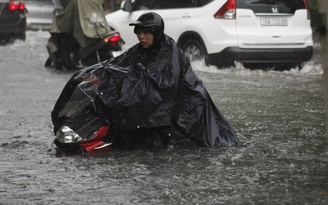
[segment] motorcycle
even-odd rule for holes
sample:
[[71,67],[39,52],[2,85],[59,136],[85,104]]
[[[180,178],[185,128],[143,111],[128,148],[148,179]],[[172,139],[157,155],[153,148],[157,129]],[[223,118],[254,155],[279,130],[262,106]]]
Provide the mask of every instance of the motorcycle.
[[50,32],[51,35],[47,43],[47,48],[49,55],[48,59],[46,60],[45,67],[52,67],[59,70],[75,70],[95,64],[115,56],[112,52],[121,51],[121,47],[124,43],[123,39],[121,38],[120,33],[109,27],[106,21],[101,3],[101,0],[94,0],[90,1],[80,0],[70,0],[67,4],[60,6],[56,6],[64,9],[60,12],[57,11],[53,18],[53,21]]
[[91,72],[93,66],[89,66],[76,72],[68,82],[62,92],[51,114],[54,127],[55,138],[54,143],[57,147],[57,154],[62,154],[91,153],[110,150],[112,137],[110,134],[110,124],[108,116],[105,115],[98,103],[98,87],[101,82],[97,76]]

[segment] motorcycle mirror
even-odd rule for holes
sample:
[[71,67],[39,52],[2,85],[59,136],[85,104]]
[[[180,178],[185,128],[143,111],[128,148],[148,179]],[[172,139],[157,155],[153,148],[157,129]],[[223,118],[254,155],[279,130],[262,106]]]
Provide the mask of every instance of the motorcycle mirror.
[[125,0],[127,1],[123,1],[122,4],[122,9],[123,11],[132,12],[133,6],[131,0]]

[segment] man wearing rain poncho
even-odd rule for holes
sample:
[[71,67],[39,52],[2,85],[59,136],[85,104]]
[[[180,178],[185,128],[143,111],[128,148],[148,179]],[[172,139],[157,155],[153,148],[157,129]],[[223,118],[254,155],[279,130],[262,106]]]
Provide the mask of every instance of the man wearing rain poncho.
[[141,15],[135,23],[131,23],[140,42],[129,49],[121,55],[77,72],[68,82],[62,92],[52,112],[52,118],[56,135],[55,144],[60,147],[65,141],[59,133],[63,133],[63,127],[69,127],[76,136],[97,130],[101,125],[108,124],[110,128],[107,137],[113,147],[122,148],[134,148],[140,146],[166,146],[172,144],[177,145],[181,144],[186,145],[198,146],[217,147],[237,145],[239,141],[233,128],[214,104],[200,79],[194,73],[189,62],[179,49],[173,39],[164,34],[164,22],[158,14],[152,12]]

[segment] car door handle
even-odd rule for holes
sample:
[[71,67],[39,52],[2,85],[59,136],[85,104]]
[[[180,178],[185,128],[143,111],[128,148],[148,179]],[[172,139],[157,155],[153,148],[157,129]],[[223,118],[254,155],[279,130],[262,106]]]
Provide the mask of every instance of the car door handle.
[[191,14],[187,13],[186,13],[182,15],[182,18],[191,18]]

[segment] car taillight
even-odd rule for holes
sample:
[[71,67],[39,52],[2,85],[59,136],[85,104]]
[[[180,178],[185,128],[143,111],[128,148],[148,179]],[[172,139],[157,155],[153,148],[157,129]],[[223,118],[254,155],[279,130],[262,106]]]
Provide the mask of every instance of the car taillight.
[[307,0],[304,0],[304,3],[307,10],[307,19],[310,20],[311,19],[310,12]]
[[117,46],[121,38],[119,34],[113,34],[115,35],[108,36],[104,38],[104,40],[106,43],[110,43],[111,46]]
[[20,10],[24,10],[25,8],[25,4],[21,1],[15,0],[11,0],[9,4],[9,10],[13,11]]
[[224,19],[236,19],[236,4],[235,0],[227,0],[226,2],[214,15],[215,18]]

